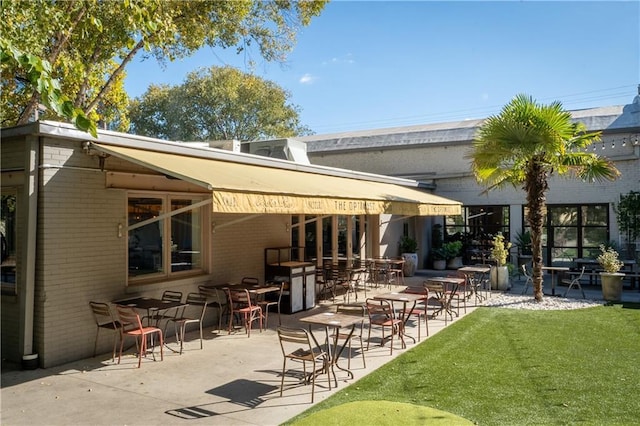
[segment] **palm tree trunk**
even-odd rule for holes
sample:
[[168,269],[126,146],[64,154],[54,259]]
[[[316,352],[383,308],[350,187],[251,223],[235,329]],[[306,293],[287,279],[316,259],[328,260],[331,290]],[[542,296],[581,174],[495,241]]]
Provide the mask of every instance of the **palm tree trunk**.
[[531,235],[533,260],[532,264],[533,270],[532,274],[533,278],[534,297],[536,301],[542,301],[543,297],[543,273],[542,268],[543,264],[542,251],[542,236],[546,210],[546,197],[545,193],[548,188],[547,172],[543,163],[534,158],[530,163],[527,169],[524,189],[527,195],[527,203],[528,207],[527,218]]

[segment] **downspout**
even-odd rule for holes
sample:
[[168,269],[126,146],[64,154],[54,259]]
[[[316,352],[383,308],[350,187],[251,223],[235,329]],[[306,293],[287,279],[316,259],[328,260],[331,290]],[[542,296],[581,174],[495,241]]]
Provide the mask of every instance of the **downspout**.
[[25,240],[23,273],[24,281],[20,294],[20,317],[22,318],[20,334],[22,353],[22,363],[24,369],[35,369],[38,365],[38,355],[34,351],[34,327],[35,293],[36,248],[37,234],[38,189],[39,183],[39,140],[37,136],[30,135],[26,137],[25,142],[26,153],[25,160],[26,183],[25,188],[25,208],[27,213],[26,236]]

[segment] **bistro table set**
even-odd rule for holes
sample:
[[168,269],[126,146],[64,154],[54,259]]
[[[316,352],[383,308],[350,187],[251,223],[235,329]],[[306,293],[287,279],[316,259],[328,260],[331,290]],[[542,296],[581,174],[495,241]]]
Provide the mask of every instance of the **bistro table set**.
[[[185,339],[185,330],[188,325],[198,323],[200,330],[200,346],[203,347],[202,323],[208,306],[216,309],[217,331],[225,330],[230,334],[239,329],[243,329],[249,338],[254,325],[262,331],[268,328],[269,310],[278,312],[277,323],[272,327],[278,336],[284,359],[280,390],[285,389],[285,379],[291,375],[287,361],[302,361],[303,372],[296,384],[310,384],[315,387],[317,378],[326,376],[329,386],[338,386],[339,380],[349,380],[355,377],[351,366],[354,353],[361,357],[362,365],[366,368],[366,354],[371,345],[388,348],[391,356],[395,347],[405,349],[408,342],[419,342],[422,329],[429,335],[429,320],[444,319],[444,325],[458,315],[469,300],[481,301],[488,297],[487,280],[489,267],[466,267],[453,272],[455,276],[424,277],[422,284],[402,285],[404,277],[398,273],[398,259],[376,259],[364,266],[355,265],[349,268],[349,274],[360,282],[353,291],[355,302],[346,296],[340,303],[326,300],[311,311],[287,317],[284,326],[279,307],[286,290],[286,282],[267,282],[260,284],[257,279],[244,279],[240,282],[215,285],[201,285],[196,293],[189,293],[186,298],[178,291],[165,291],[161,297],[131,297],[113,301],[117,315],[97,326],[99,331],[108,328],[120,334],[119,363],[122,356],[125,338],[134,339],[139,368],[143,358],[151,354],[156,361],[155,348],[159,348],[160,360],[164,358],[163,347],[182,355]],[[175,344],[167,342],[166,333],[172,322],[175,326]],[[358,290],[364,290],[364,299],[358,299]],[[294,349],[285,349],[286,343],[294,344]],[[114,359],[116,354],[117,334],[114,340]],[[416,335],[409,330],[417,330]]]
[[[115,307],[115,315],[108,303],[100,302],[90,302],[97,328],[95,347],[101,330],[109,330],[115,333],[114,340],[113,358],[115,359],[118,337],[120,341],[118,364],[123,355],[125,337],[134,337],[138,358],[138,368],[149,351],[155,360],[155,347],[159,347],[161,361],[164,357],[163,346],[182,355],[187,327],[190,324],[199,324],[200,349],[203,349],[203,323],[207,307],[216,307],[218,314],[218,330],[221,329],[223,317],[228,317],[228,332],[235,330],[234,321],[241,319],[247,335],[249,337],[253,322],[258,321],[261,331],[268,326],[269,310],[277,309],[278,317],[278,324],[281,324],[280,311],[280,302],[284,287],[282,282],[271,282],[261,286],[256,278],[244,278],[241,283],[228,283],[221,285],[204,285],[199,287],[199,291],[190,293],[183,299],[182,292],[169,290],[164,291],[161,298],[139,296],[115,300],[111,302]],[[169,346],[166,339],[167,327],[173,322],[176,341],[178,349]]]
[[[371,332],[374,327],[383,329],[379,346],[386,346],[389,341],[390,354],[393,354],[394,337],[398,337],[400,348],[406,348],[406,339],[416,342],[416,338],[408,333],[408,322],[412,317],[417,316],[418,339],[421,325],[419,319],[423,317],[428,336],[428,318],[436,319],[442,316],[446,324],[448,320],[460,315],[459,309],[466,306],[467,300],[481,301],[489,297],[490,291],[488,278],[490,267],[486,265],[477,266],[460,268],[454,276],[425,277],[421,286],[398,286],[394,289],[386,282],[361,303],[338,303],[336,310],[305,315],[297,318],[303,327],[281,327],[277,329],[285,335],[295,330],[308,335],[312,347],[288,353],[281,341],[284,337],[280,335],[284,360],[293,358],[308,362],[321,358],[324,362],[315,364],[315,369],[307,371],[305,367],[302,382],[314,386],[316,377],[327,375],[329,381],[338,384],[336,373],[340,371],[346,373],[346,379],[352,379],[354,375],[350,368],[352,340],[359,336],[362,341],[362,328],[368,327],[367,350],[371,340],[379,337],[371,337]],[[341,312],[340,306],[359,307],[355,311],[348,313]],[[285,361],[282,374],[281,393],[283,388],[287,365]],[[346,367],[340,363],[345,354],[350,364]],[[364,349],[361,344],[362,359],[365,364]]]

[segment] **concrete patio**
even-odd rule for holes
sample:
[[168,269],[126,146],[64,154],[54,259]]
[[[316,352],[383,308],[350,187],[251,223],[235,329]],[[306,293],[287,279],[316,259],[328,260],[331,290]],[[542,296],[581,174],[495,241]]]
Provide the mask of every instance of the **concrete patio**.
[[[298,385],[298,378],[291,374],[286,374],[284,395],[279,397],[282,357],[275,329],[276,321],[272,321],[269,329],[261,333],[254,329],[249,339],[242,331],[231,335],[211,328],[205,329],[204,349],[200,350],[196,332],[189,334],[183,355],[167,350],[163,362],[153,362],[152,358],[143,359],[142,368],[137,369],[137,359],[130,350],[119,365],[112,362],[110,353],[53,368],[21,371],[3,363],[1,396],[2,404],[0,423],[9,425],[147,425],[152,424],[175,425],[278,425],[311,407],[311,386]],[[348,379],[346,373],[337,370],[338,387],[328,390],[326,375],[318,378],[315,397],[316,404],[417,345],[407,339],[407,349],[401,349],[398,341],[394,347],[393,356],[389,356],[389,347],[372,346],[366,353],[367,368],[363,368],[361,356],[357,352],[350,361],[354,379]],[[312,310],[282,316],[284,326],[306,327],[298,319],[303,316],[332,309],[331,303],[322,303]],[[406,279],[408,285],[421,285],[427,275],[442,275],[448,271],[418,271],[416,276]],[[429,321],[429,332],[433,335],[444,328],[444,320],[439,318]],[[624,301],[640,302],[640,294],[637,289],[624,291]],[[515,278],[511,292],[519,294],[524,281]],[[599,289],[585,289],[590,298],[600,298]],[[415,336],[415,327],[410,323],[408,334]],[[176,342],[171,336],[169,345],[175,348]],[[359,293],[359,301],[364,301],[364,295]],[[576,297],[580,291],[573,291],[571,296]],[[385,292],[389,290],[380,288],[375,292]],[[473,306],[467,309],[468,313],[474,310]],[[335,302],[343,301],[340,295]],[[346,358],[340,364],[346,366]]]

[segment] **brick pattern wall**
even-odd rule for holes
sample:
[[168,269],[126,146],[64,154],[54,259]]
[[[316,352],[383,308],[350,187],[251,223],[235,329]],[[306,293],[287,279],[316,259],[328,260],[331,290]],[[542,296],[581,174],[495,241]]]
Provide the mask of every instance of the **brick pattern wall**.
[[262,215],[226,226],[227,223],[237,220],[247,215],[223,214],[215,214],[212,219],[216,224],[216,230],[213,234],[212,251],[213,266],[212,273],[212,281],[216,283],[239,281],[245,276],[251,276],[258,277],[262,283],[264,279],[264,248],[290,246],[289,234],[286,230],[286,225],[289,220],[289,215]]
[[[50,165],[41,171],[37,251],[36,284],[35,340],[42,365],[48,367],[92,355],[95,332],[95,324],[88,304],[90,300],[109,301],[128,296],[141,295],[159,297],[165,289],[182,291],[185,297],[188,292],[196,291],[199,284],[239,281],[243,276],[255,276],[264,280],[264,247],[289,245],[289,234],[286,230],[289,215],[276,216],[260,215],[225,226],[230,222],[247,217],[243,215],[214,214],[211,220],[217,224],[216,233],[210,233],[211,270],[209,274],[149,284],[127,286],[126,261],[126,190],[105,189],[105,174],[100,171],[82,170],[77,168],[97,168],[98,158],[85,155],[79,144],[46,140],[42,151],[43,163]],[[105,165],[108,170],[120,170],[150,172],[117,159],[108,158]],[[99,343],[99,352],[107,354],[111,350],[112,336],[104,332]],[[207,313],[206,324],[217,323],[217,312],[213,309]],[[125,236],[118,239],[117,232],[119,222],[125,225]]]

